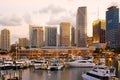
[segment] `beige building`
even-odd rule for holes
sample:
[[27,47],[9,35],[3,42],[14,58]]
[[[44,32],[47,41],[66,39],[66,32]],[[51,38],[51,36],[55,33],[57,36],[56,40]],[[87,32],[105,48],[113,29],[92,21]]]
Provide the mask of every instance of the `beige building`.
[[26,38],[19,38],[19,46],[23,48],[29,47],[30,45],[29,44],[29,40]]
[[87,35],[87,47],[91,46],[93,42],[93,37],[88,37]]
[[70,43],[71,45],[70,38],[70,23],[68,22],[63,22],[61,23],[60,24],[60,46],[71,46]]
[[41,26],[36,26],[30,25],[29,28],[29,33],[30,43],[31,47],[38,48],[43,47],[44,43],[44,36],[43,27]]
[[4,50],[10,51],[10,31],[7,29],[3,29],[1,32],[1,49]]

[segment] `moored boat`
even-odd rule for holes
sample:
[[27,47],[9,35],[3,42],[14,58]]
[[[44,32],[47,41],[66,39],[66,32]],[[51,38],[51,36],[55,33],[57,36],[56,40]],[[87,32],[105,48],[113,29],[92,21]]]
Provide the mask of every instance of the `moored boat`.
[[109,67],[105,66],[101,65],[103,66],[100,65],[96,67],[95,67],[91,70],[83,74],[82,75],[83,80],[112,80],[112,78],[115,78],[115,71],[116,71],[114,67]]
[[18,60],[14,61],[14,63],[12,67],[14,68],[12,69],[22,69],[27,67],[26,62],[22,60]]
[[49,64],[47,69],[50,70],[59,70],[63,69],[64,65],[56,60],[52,61],[49,63]]
[[92,57],[91,59],[77,59],[72,61],[66,62],[64,63],[66,64],[70,67],[91,67],[95,66],[95,62],[94,64]]

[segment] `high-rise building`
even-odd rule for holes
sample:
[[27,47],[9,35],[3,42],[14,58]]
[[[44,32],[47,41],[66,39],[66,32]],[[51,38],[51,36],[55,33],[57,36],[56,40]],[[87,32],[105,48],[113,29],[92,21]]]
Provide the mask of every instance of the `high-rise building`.
[[45,46],[56,46],[57,44],[57,27],[46,26],[45,29]]
[[1,32],[1,49],[3,50],[10,51],[10,31],[7,29],[3,29]]
[[105,43],[105,34],[106,28],[106,24],[105,20],[101,20],[99,19],[93,22],[93,43]]
[[75,35],[76,37],[75,32],[75,27],[72,27],[71,30],[71,46],[75,46]]
[[60,46],[70,46],[70,23],[68,22],[64,22],[60,23]]
[[1,48],[1,33],[0,35],[0,50]]
[[29,31],[30,45],[31,47],[35,47],[38,48],[43,47],[44,43],[44,39],[43,41],[44,38],[43,27],[35,26],[30,25],[29,27]]
[[108,11],[106,11],[106,42],[109,44],[106,46],[115,48],[117,47],[120,47],[120,45],[119,34],[120,34],[118,30],[119,30],[119,8],[116,7],[118,6],[112,6],[108,8]]
[[[119,34],[117,35],[120,36],[120,27],[120,22],[119,24],[118,27],[119,25],[118,30],[118,32]],[[120,41],[120,37],[119,38],[119,42]],[[118,43],[120,44],[120,42]]]
[[29,40],[26,38],[19,38],[19,46],[25,48],[29,47],[30,45],[29,44]]
[[57,34],[57,45],[60,46],[60,34]]
[[86,47],[87,45],[87,7],[79,7],[77,11],[76,22],[76,46],[79,47]]

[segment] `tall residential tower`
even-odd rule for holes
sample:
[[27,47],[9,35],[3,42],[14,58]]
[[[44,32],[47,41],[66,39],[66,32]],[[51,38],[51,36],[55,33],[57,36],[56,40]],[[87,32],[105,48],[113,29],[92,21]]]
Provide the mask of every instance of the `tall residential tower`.
[[30,25],[29,28],[29,33],[30,41],[30,45],[31,47],[35,47],[38,48],[43,47],[44,43],[43,37],[44,39],[43,35],[44,37],[43,33],[44,35],[43,31],[43,27],[35,26]]
[[1,49],[4,50],[10,51],[10,31],[7,29],[3,29],[1,32]]

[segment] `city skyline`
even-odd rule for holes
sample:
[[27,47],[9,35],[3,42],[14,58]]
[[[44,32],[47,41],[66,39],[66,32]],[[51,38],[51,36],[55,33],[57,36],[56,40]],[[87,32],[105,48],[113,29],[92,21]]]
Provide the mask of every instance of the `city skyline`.
[[[49,0],[40,1],[38,0],[30,0],[32,1],[27,0],[23,1],[24,0],[5,0],[1,0],[0,7],[1,7],[0,14],[1,19],[0,20],[0,30],[4,29],[5,28],[9,29],[11,33],[11,39],[12,43],[16,41],[20,37],[29,37],[29,24],[40,26],[53,25],[60,25],[60,22],[64,22],[65,21],[69,22],[74,26],[76,26],[76,18],[77,8],[80,7],[85,6],[89,9],[87,9],[88,14],[87,12],[88,17],[87,24],[88,24],[87,28],[88,36],[92,36],[92,23],[93,21],[98,19],[98,17],[101,19],[105,19],[105,12],[110,5],[114,4],[119,6],[120,0],[115,1],[113,0],[105,0],[107,1],[100,0],[102,1],[94,0],[89,1],[87,0],[83,0],[85,1],[79,0],[61,0],[60,2],[57,0],[52,0],[50,3]],[[99,8],[99,17],[98,14],[98,6]],[[93,4],[94,2],[94,6]]]

